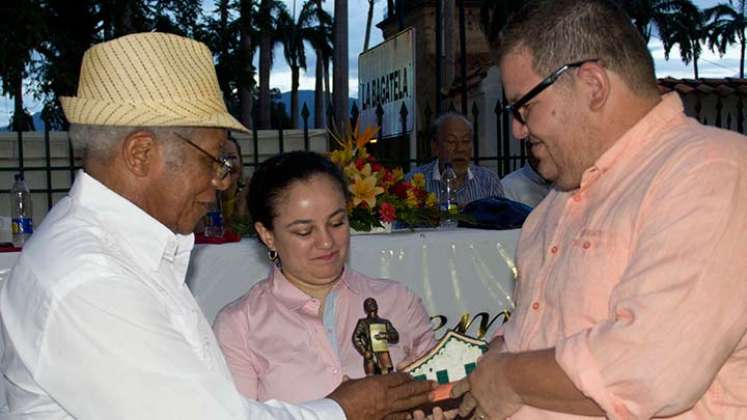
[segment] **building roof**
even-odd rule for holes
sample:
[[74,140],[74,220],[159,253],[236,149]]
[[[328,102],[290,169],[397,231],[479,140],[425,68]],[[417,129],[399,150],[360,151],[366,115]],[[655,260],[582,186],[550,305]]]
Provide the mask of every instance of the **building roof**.
[[747,95],[747,79],[731,78],[711,78],[689,79],[678,79],[670,77],[658,79],[657,83],[661,94],[676,91],[682,95],[693,94],[701,94],[727,96],[732,94]]

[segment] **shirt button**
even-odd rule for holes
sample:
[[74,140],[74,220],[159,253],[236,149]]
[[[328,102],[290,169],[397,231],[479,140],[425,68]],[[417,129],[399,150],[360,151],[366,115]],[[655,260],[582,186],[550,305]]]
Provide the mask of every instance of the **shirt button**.
[[573,200],[576,202],[580,202],[582,199],[581,195],[578,193],[574,195],[573,196]]
[[589,241],[585,241],[582,246],[585,249],[589,249],[591,247],[591,243]]
[[558,248],[557,246],[553,246],[550,250],[552,254],[556,254],[558,252]]
[[532,305],[532,309],[537,310],[538,310],[540,306],[539,302],[534,302]]
[[331,371],[335,374],[338,374],[339,372],[339,370],[338,369],[334,369]]

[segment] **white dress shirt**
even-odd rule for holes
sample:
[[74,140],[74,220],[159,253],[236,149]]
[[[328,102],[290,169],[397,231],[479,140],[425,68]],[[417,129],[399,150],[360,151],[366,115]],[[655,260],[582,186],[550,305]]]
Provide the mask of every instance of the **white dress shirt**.
[[184,281],[194,240],[192,235],[177,235],[137,207],[83,172],[79,172],[70,194],[56,205],[26,245],[0,295],[3,340],[7,346],[0,365],[4,378],[9,407],[0,410],[0,418],[39,419],[278,419],[345,419],[343,411],[334,401],[327,399],[299,405],[292,405],[275,401],[261,403],[244,399],[237,391],[212,331]]
[[528,163],[505,176],[501,181],[506,198],[525,204],[531,207],[536,207],[552,189],[552,183],[545,181]]

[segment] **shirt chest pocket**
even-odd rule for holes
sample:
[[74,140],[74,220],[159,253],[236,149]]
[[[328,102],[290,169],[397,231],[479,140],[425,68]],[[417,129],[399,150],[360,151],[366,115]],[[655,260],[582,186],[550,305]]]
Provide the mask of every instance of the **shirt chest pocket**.
[[555,301],[563,312],[573,312],[568,314],[592,321],[607,317],[609,300],[612,290],[618,282],[629,261],[629,249],[622,236],[614,232],[597,229],[583,229],[579,234],[566,243],[565,250],[559,250],[558,262],[549,282],[548,298]]

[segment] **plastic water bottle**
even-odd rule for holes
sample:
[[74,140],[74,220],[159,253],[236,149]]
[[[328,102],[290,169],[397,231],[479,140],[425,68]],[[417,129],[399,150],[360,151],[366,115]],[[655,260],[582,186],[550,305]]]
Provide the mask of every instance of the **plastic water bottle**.
[[204,224],[204,235],[207,237],[222,238],[224,235],[224,225],[220,197],[217,193],[216,195],[216,199],[209,207],[208,213],[206,214]]
[[14,184],[11,190],[11,218],[12,242],[15,247],[22,247],[26,240],[30,237],[33,232],[32,215],[32,201],[30,191],[25,182],[22,174],[16,174]]
[[442,198],[441,208],[443,217],[440,224],[441,228],[449,229],[457,227],[458,222],[455,217],[458,213],[458,207],[456,193],[456,181],[457,177],[450,163],[445,163],[442,178],[443,189],[441,194]]

